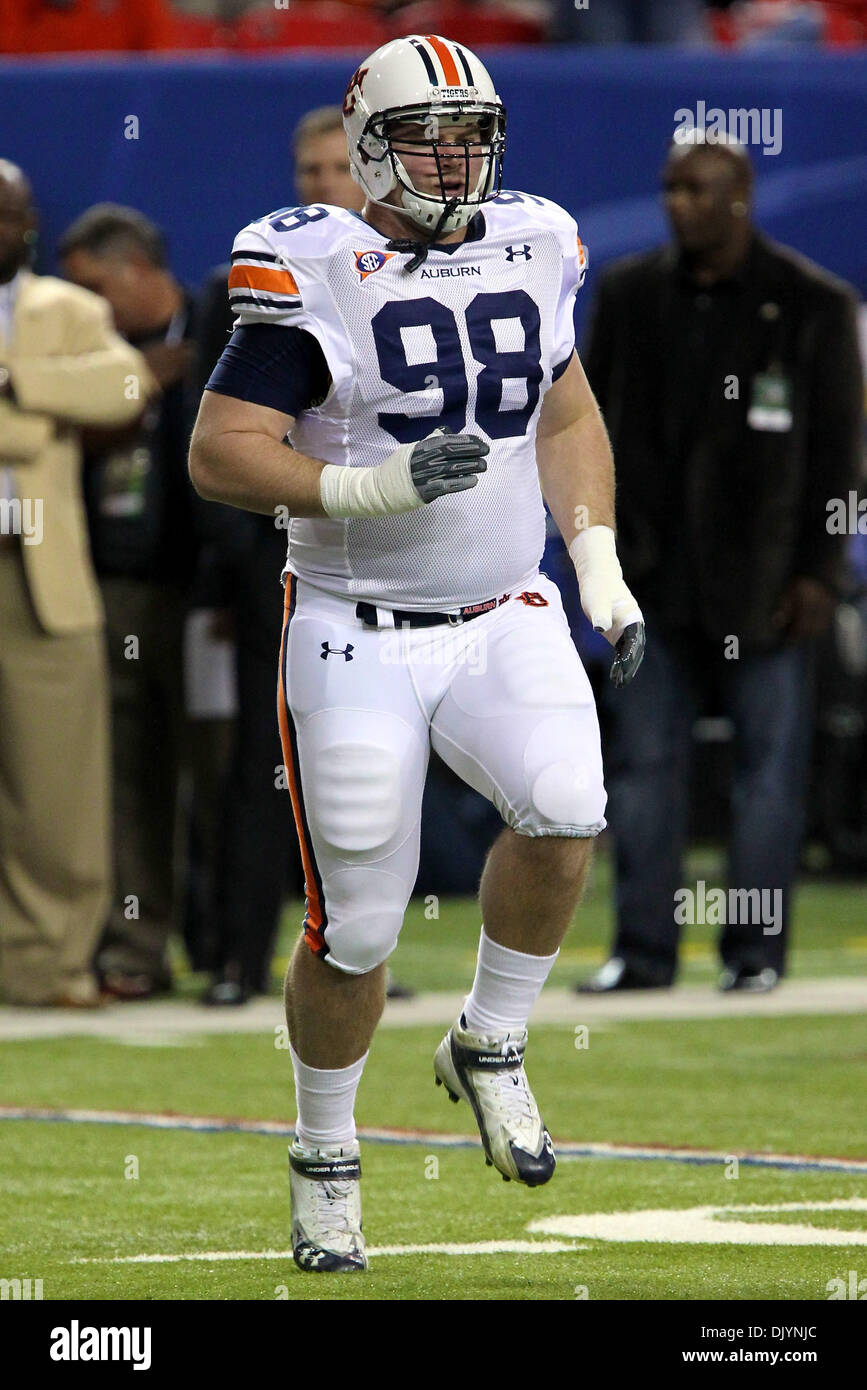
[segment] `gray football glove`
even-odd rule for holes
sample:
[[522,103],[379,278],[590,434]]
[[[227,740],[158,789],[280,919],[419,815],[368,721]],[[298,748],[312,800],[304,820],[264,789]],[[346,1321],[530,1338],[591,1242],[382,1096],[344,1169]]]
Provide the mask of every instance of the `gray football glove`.
[[462,491],[477,485],[479,473],[486,471],[485,457],[491,448],[483,439],[464,434],[454,435],[444,428],[417,443],[410,456],[410,471],[413,485],[424,502],[430,502],[445,494]]
[[628,625],[616,645],[616,657],[610,669],[610,678],[617,687],[623,687],[631,681],[638,669],[644,656],[645,644],[645,627],[643,622],[633,622]]

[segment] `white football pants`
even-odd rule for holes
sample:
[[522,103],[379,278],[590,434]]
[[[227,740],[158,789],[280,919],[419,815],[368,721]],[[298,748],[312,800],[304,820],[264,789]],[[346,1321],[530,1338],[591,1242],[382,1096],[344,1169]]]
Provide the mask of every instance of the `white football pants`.
[[512,594],[495,609],[462,624],[395,629],[389,612],[379,608],[381,628],[366,627],[356,615],[356,599],[336,596],[291,575],[287,576],[278,706],[283,752],[305,872],[307,942],[330,964],[352,975],[367,972],[386,959],[395,946],[418,869],[422,797],[430,746],[468,784],[493,802],[507,826],[526,836],[595,837],[606,825],[599,727],[590,684],[573,643],[556,586],[540,573],[529,588]]

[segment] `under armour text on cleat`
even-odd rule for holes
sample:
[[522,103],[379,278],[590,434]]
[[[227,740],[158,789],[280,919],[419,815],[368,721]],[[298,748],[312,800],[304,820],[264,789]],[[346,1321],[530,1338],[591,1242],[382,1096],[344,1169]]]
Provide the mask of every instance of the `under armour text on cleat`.
[[471,1105],[480,1131],[487,1162],[498,1169],[505,1179],[515,1179],[529,1186],[541,1185],[552,1177],[555,1167],[553,1146],[529,1086],[523,1064],[527,1035],[526,1030],[495,1037],[473,1034],[466,1028],[462,1017],[443,1039],[435,1055],[434,1068],[437,1084],[444,1084],[452,1100],[464,1099]]
[[289,1148],[293,1256],[302,1271],[329,1273],[362,1271],[369,1268],[361,1222],[360,1180],[361,1176],[360,1149],[357,1141],[341,1146],[322,1148],[303,1148],[293,1140]]

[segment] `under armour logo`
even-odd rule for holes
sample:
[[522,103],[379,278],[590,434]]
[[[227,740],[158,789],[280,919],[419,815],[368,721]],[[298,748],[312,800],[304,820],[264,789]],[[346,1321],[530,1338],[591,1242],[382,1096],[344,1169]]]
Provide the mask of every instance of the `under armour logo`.
[[532,592],[525,591],[515,596],[516,601],[521,601],[528,606],[548,606],[549,602],[543,595],[537,592]]
[[525,244],[521,247],[510,246],[506,247],[506,254],[508,262],[513,262],[516,258],[521,257],[528,261],[532,258],[529,244]]
[[347,644],[346,648],[342,649],[338,648],[331,648],[327,641],[321,642],[322,650],[320,654],[322,660],[326,660],[330,654],[342,654],[347,662],[352,660],[353,644]]

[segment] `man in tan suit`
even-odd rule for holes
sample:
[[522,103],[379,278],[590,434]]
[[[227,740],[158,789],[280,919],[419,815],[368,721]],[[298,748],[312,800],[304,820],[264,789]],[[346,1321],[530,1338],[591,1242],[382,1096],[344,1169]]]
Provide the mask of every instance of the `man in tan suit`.
[[91,957],[108,908],[110,890],[108,710],[102,609],[91,565],[81,494],[80,430],[85,426],[118,427],[136,420],[156,386],[144,359],[114,332],[109,306],[96,295],[52,277],[37,277],[28,268],[37,227],[29,182],[17,166],[0,159],[0,995],[6,1003],[88,1005],[98,1001]]

